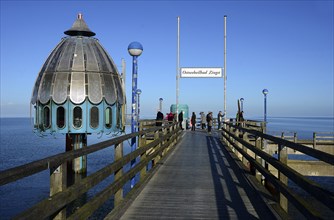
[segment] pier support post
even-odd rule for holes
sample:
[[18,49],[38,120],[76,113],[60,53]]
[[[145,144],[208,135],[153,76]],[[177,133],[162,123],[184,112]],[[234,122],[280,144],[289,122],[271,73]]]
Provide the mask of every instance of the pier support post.
[[[66,141],[66,151],[76,150],[87,147],[87,135],[85,134],[71,134],[69,135],[65,135],[67,136]],[[85,174],[87,173],[87,155],[79,157],[75,159],[74,160],[74,161],[72,169],[73,169],[74,173]]]
[[[163,132],[159,130],[157,131],[156,131],[154,136],[154,140],[160,139],[160,133],[161,133]],[[162,152],[161,152],[156,156],[155,161],[156,159],[155,165],[156,163],[156,162],[160,161],[160,160],[162,156]],[[162,141],[160,144],[155,147],[158,149],[162,146]]]
[[[87,156],[83,156],[62,164],[59,167],[50,169],[50,197],[59,192],[64,191],[67,187],[72,185],[78,180],[85,176],[87,171],[87,159],[86,161]],[[65,147],[66,152],[83,148],[87,146],[87,138],[86,134],[67,134],[66,137],[66,149]],[[66,219],[66,207],[53,217],[55,219]]]
[[[138,137],[138,147],[140,148],[144,146],[145,146],[146,142],[146,138],[142,138],[144,137],[141,135],[139,136]],[[142,170],[141,168],[140,175],[140,179],[142,180],[146,175],[147,170],[147,166],[145,166]],[[146,160],[147,156],[147,153],[145,152],[143,152],[140,157],[140,161]],[[139,127],[140,131],[143,130],[143,123],[140,122]]]
[[[250,163],[243,155],[242,157],[242,161],[244,165],[248,167],[251,173],[252,173],[252,164],[250,164]],[[244,132],[243,131],[242,138],[243,140],[249,143],[248,137],[248,133]],[[250,154],[250,151],[248,151],[247,147],[243,145],[242,146],[243,151],[247,154]]]
[[[167,133],[167,128],[163,128],[163,130],[162,130],[164,141],[163,139],[162,145],[164,145],[167,141],[168,140],[164,138],[167,136],[168,132]],[[165,148],[162,152],[162,156],[163,156],[168,152],[169,148],[168,146],[167,148]]]
[[[284,146],[280,144],[278,146],[278,158],[280,162],[287,165],[288,158],[287,157],[287,147]],[[286,213],[287,211],[288,213],[288,201],[286,197],[281,193],[280,193],[279,197],[280,205]],[[288,183],[288,178],[280,172],[278,172],[278,176],[280,181],[284,184],[287,185]]]
[[[118,161],[117,160],[122,158],[123,156],[123,143],[118,143],[120,144],[115,145],[115,156],[114,161]],[[118,206],[121,202],[123,198],[123,191],[122,187],[117,191],[115,192],[114,199],[114,207]],[[114,177],[115,181],[121,178],[123,174],[123,169],[121,168],[114,173]]]
[[[241,161],[244,162],[243,156],[237,149],[236,151],[233,147],[234,152]],[[238,128],[237,127],[235,134],[237,137],[240,137],[240,132]],[[242,148],[241,142],[240,144],[238,141],[234,140],[234,141],[240,149],[241,148]]]
[[[231,143],[230,145],[229,143],[229,146],[233,153],[235,153],[235,149]],[[229,127],[229,132],[232,133],[234,133],[232,131],[236,132],[236,129],[234,131],[234,128],[230,126]],[[234,140],[229,134],[229,138],[231,142],[232,143],[233,142],[234,144]],[[237,135],[236,133],[234,134]]]
[[[115,147],[114,156],[114,161],[123,158],[123,142],[113,146]],[[114,207],[118,206],[121,202],[123,199],[123,189],[122,187],[117,191],[115,192],[114,199]],[[126,117],[126,105],[123,105],[121,110],[122,114],[121,116],[122,118],[122,127],[125,131]],[[115,181],[121,178],[123,174],[123,169],[121,168],[114,173],[114,179]],[[125,65],[123,71],[122,69],[123,75],[123,81],[122,79],[123,85],[123,92],[125,89]]]
[[[67,163],[63,163],[65,164],[61,164],[59,167],[50,169],[50,197],[59,192],[64,191],[67,187]],[[61,220],[66,219],[66,208],[64,208],[54,216],[53,215],[53,219],[57,220]]]
[[[175,132],[177,130],[177,126],[175,125],[174,125],[170,127],[170,132]],[[178,137],[177,133],[173,135],[176,135],[176,137],[172,143],[173,147],[177,142],[178,141]]]
[[[262,141],[260,137],[255,137],[255,147],[261,150],[261,145]],[[261,171],[260,173],[257,169],[255,172],[256,179],[260,182],[261,182],[262,178],[262,176]],[[259,155],[255,155],[255,157],[256,161],[260,164],[263,164],[262,159]]]
[[[262,141],[262,145],[261,147],[262,151],[267,152],[265,153],[269,153],[267,147],[267,140],[263,138],[260,139],[262,139],[261,143]],[[266,122],[262,122],[261,125],[261,129],[263,134],[264,133],[265,135],[266,131]],[[264,160],[262,160],[262,165],[266,170],[270,170],[269,169],[268,163]],[[265,177],[262,174],[262,181],[261,181],[263,185],[267,185]]]

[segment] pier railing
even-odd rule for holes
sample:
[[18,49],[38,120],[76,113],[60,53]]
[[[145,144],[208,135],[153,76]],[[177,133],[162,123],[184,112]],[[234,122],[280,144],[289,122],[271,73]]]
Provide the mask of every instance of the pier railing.
[[322,145],[332,145],[334,142],[334,132],[313,132],[313,134],[312,139],[308,140],[300,139],[299,140],[297,132],[287,131],[289,132],[271,132],[272,135],[277,137],[281,137],[285,139],[290,140],[295,143],[306,144],[307,146],[314,145],[312,146],[315,150],[317,146]]
[[[329,167],[333,169],[334,161],[334,155],[297,143],[288,140],[273,136],[264,133],[264,128],[262,123],[250,122],[245,121],[237,126],[234,122],[225,123],[222,134],[224,143],[232,149],[239,157],[245,165],[248,165],[251,171],[256,177],[260,181],[268,187],[273,187],[272,189],[278,192],[281,207],[288,212],[288,202],[292,203],[307,219],[317,219],[322,217],[319,211],[314,208],[311,204],[307,202],[288,187],[288,180],[292,181],[329,209],[334,211],[334,194],[320,186],[320,185],[299,173],[287,165],[287,148],[304,153],[306,155],[313,157],[330,165]],[[276,145],[278,158],[273,157],[268,151],[267,147],[269,142]],[[278,170],[278,176],[276,176],[267,169],[269,165]]]
[[[148,163],[153,169],[158,161],[165,156],[168,152],[178,141],[180,137],[180,130],[177,123],[168,124],[163,122],[163,126],[155,126],[155,120],[150,121],[146,120],[141,123],[138,132],[124,135],[80,149],[63,153],[0,172],[0,186],[13,182],[40,172],[46,170],[50,169],[50,177],[56,172],[59,172],[59,168],[66,170],[67,162],[72,161],[76,158],[93,153],[106,148],[115,147],[115,161],[96,172],[65,188],[61,191],[45,199],[29,209],[17,215],[14,219],[43,219],[57,216],[58,219],[86,219],[93,214],[93,212],[103,205],[106,201],[114,196],[114,207],[121,206],[123,199],[123,186],[136,175],[139,174],[139,181],[133,188],[139,187],[142,182],[148,177]],[[84,204],[77,209],[72,215],[66,214],[66,206],[80,198],[84,194],[109,176],[114,176],[112,183],[105,188]],[[127,155],[123,155],[123,142],[134,138],[137,138],[138,142],[137,149]],[[123,168],[134,160],[138,160],[126,173]],[[130,191],[127,195],[132,193]]]

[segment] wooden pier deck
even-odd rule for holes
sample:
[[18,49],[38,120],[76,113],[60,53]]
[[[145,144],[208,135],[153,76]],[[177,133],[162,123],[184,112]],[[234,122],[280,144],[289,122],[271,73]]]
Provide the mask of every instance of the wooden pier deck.
[[[247,171],[242,169],[235,157],[231,156],[228,150],[221,143],[216,133],[209,135],[205,132],[200,130],[194,132],[188,131],[184,131],[184,136],[181,141],[167,158],[160,164],[156,172],[141,191],[126,208],[117,218],[124,219],[278,219],[270,204],[274,204],[269,195],[258,190],[263,186],[249,181],[249,175]],[[111,219],[110,215],[105,219]]]

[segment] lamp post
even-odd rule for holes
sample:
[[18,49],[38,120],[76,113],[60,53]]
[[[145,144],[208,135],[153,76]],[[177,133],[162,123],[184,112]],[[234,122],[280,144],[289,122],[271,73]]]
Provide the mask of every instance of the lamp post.
[[263,89],[262,93],[264,94],[264,122],[267,123],[267,98],[268,90],[267,89]]
[[[264,98],[264,122],[263,133],[266,133],[267,123],[267,95],[269,91],[267,89],[263,89],[262,94],[263,92]],[[267,139],[263,139],[263,150],[268,153],[267,144]],[[268,163],[264,160],[262,160],[262,166],[264,166],[268,171]],[[261,180],[262,178],[262,183],[266,183],[264,182],[266,181],[264,176],[262,174]]]
[[[138,123],[136,115],[137,99],[136,101],[137,82],[138,72],[137,58],[141,55],[143,50],[143,46],[138,42],[133,42],[129,44],[128,49],[129,54],[133,57],[132,78],[132,105],[131,126],[131,133],[137,132],[136,131],[137,123]],[[133,137],[131,141],[131,151],[134,151],[136,148],[136,137]],[[135,184],[135,180],[133,177],[131,180],[131,187],[132,189]],[[135,159],[131,161],[131,167],[135,166],[136,160],[137,159]]]
[[243,104],[244,98],[240,98],[241,104],[241,111],[243,111]]
[[159,98],[159,111],[162,112],[162,106],[163,98]]
[[139,122],[140,116],[140,94],[143,92],[139,89],[136,90],[137,98],[137,122]]
[[[132,79],[132,107],[131,126],[131,131],[132,133],[136,131],[136,104],[137,106],[136,100],[137,80],[138,74],[137,70],[138,71],[137,59],[141,54],[143,50],[143,46],[138,42],[133,42],[129,44],[128,49],[129,54],[133,57]],[[135,148],[135,139],[133,140],[132,138],[132,143],[131,145],[133,149],[132,150],[136,149]]]

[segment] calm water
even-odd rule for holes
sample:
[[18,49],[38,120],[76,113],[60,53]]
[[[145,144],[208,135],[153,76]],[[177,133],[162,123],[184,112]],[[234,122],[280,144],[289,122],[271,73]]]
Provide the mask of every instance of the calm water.
[[321,133],[322,132],[334,132],[334,117],[273,117],[268,119],[268,132],[271,133],[284,132],[291,136],[295,132],[297,132],[298,139],[313,139],[313,132]]
[[[13,167],[24,164],[53,155],[64,152],[65,150],[65,136],[61,135],[40,137],[34,134],[33,135],[31,123],[29,118],[0,118],[0,135],[1,139],[0,150],[0,170],[4,170]],[[49,194],[49,170],[43,172],[13,183],[0,187],[0,211],[1,219],[8,219],[18,213],[25,210],[40,201],[46,198]],[[322,117],[312,118],[289,118],[268,118],[268,132],[298,132],[298,139],[312,139],[313,132],[334,132],[334,118],[326,118]],[[88,157],[88,175],[100,169],[109,163],[113,161],[113,147],[90,155]],[[88,138],[88,145],[109,139],[112,137],[104,135],[100,137],[91,134]],[[107,180],[97,187],[87,193],[87,198],[101,189],[107,184]],[[332,188],[334,183],[332,177],[331,180],[327,178],[321,180],[326,187]],[[129,145],[125,144],[124,152],[129,152]]]
[[[29,118],[0,118],[1,139],[0,150],[0,170],[4,170],[21,165],[63,152],[65,151],[65,135],[59,134],[55,136],[50,135],[42,137],[38,136],[32,132],[32,126]],[[0,220],[8,219],[16,214],[25,210],[42,200],[48,197],[49,193],[49,170],[42,172],[13,183],[8,184],[0,187]],[[102,168],[113,161],[114,155],[113,147],[88,155],[88,175]],[[113,177],[112,176],[88,192],[86,196],[88,200],[94,194],[107,186],[109,180],[109,185]],[[96,136],[98,135],[88,135],[88,145],[103,141],[112,138],[110,135]],[[124,141],[124,154],[128,153],[131,147]],[[107,205],[112,206],[112,200],[107,202]]]

